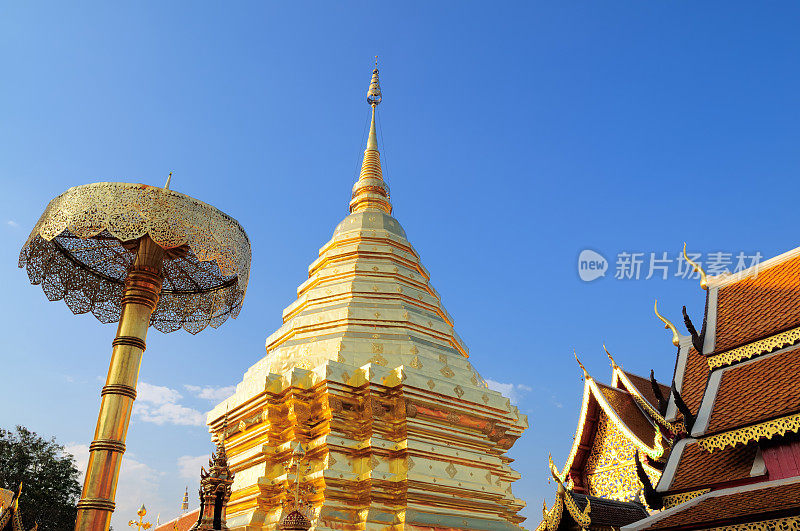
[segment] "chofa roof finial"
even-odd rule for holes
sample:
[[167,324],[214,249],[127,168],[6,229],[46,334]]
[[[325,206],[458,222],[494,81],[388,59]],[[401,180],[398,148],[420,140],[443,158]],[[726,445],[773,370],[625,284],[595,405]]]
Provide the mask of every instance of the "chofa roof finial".
[[692,266],[694,271],[699,272],[700,276],[700,285],[702,289],[706,290],[708,289],[707,276],[705,272],[699,264],[688,257],[686,250],[686,242],[684,242],[683,251],[683,255],[685,260]]
[[664,329],[670,329],[672,333],[672,342],[674,346],[679,346],[680,342],[680,336],[676,328],[673,323],[668,320],[659,313],[657,307],[657,298],[654,304],[654,311],[656,315],[664,324]]

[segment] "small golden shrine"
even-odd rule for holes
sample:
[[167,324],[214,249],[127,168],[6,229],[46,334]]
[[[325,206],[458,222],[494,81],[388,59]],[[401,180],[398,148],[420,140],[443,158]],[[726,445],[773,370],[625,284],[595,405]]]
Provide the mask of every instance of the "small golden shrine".
[[[372,121],[359,179],[353,187],[350,214],[341,221],[309,269],[309,278],[298,289],[298,298],[283,311],[283,325],[266,339],[267,355],[248,369],[233,395],[208,414],[211,432],[221,433],[227,411],[226,450],[235,477],[226,518],[230,529],[277,529],[299,497],[311,503],[306,515],[315,529],[519,529],[524,502],[514,496],[510,485],[520,477],[511,467],[507,452],[527,427],[527,419],[500,393],[490,390],[468,360],[468,349],[456,333],[452,322],[403,228],[392,215],[389,188],[383,178],[377,140],[375,115],[381,94],[377,67],[373,72],[367,99],[372,108]],[[292,450],[300,442],[306,449],[305,466],[292,459]]]

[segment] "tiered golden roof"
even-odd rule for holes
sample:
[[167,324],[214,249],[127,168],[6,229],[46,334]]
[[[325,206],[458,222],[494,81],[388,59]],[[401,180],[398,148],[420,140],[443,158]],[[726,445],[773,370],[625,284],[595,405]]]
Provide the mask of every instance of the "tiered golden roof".
[[[229,461],[236,474],[228,510],[229,528],[276,529],[290,503],[296,474],[302,474],[299,496],[313,504],[313,524],[316,529],[386,529],[447,527],[470,529],[518,529],[523,518],[517,514],[525,503],[513,496],[510,484],[519,478],[506,453],[527,426],[527,419],[499,393],[489,389],[468,360],[468,350],[453,328],[453,321],[429,281],[429,274],[399,223],[391,215],[388,186],[383,180],[375,130],[375,111],[381,95],[376,68],[367,98],[372,107],[372,122],[360,176],[353,190],[350,213],[338,226],[309,269],[309,278],[298,288],[298,298],[283,311],[283,325],[266,340],[267,355],[247,371],[235,394],[209,413],[209,426],[219,433],[226,410],[231,424],[226,436]],[[306,447],[307,472],[292,466],[291,448],[299,441]]]

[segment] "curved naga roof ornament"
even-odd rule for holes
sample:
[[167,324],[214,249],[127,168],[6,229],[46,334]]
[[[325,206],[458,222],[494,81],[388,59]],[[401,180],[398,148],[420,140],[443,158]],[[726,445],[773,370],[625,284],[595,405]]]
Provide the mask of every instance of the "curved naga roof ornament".
[[669,329],[672,333],[672,338],[671,340],[674,346],[679,346],[680,342],[680,335],[677,330],[674,324],[660,314],[657,308],[657,298],[654,304],[654,311],[656,315],[664,324],[664,329]]
[[700,285],[703,290],[708,290],[707,274],[705,272],[699,264],[688,257],[686,250],[686,242],[684,242],[683,250],[683,254],[685,261],[692,266],[694,271],[700,273]]
[[[610,360],[615,373],[616,377],[620,379],[634,400],[640,408],[647,412],[648,416],[656,423],[656,428],[658,431],[658,425],[663,426],[669,433],[676,432],[676,427],[666,420],[663,413],[652,406],[641,394],[638,389],[630,380],[622,368],[615,361],[612,355],[603,343],[603,349]],[[653,371],[651,369],[651,385],[654,390],[654,394],[659,403],[659,408],[666,408],[666,401],[655,379]],[[657,448],[661,443],[661,434],[658,433],[653,448]]]
[[571,490],[564,485],[553,462],[552,455],[549,455],[549,466],[551,474],[558,484],[558,488],[554,505],[548,513],[546,503],[543,501],[543,521],[537,529],[540,530],[555,531],[559,526],[563,512],[563,507],[565,507],[575,522],[583,529],[587,529],[591,524],[590,511],[591,513],[591,504],[588,497],[586,506],[582,511],[572,497]]

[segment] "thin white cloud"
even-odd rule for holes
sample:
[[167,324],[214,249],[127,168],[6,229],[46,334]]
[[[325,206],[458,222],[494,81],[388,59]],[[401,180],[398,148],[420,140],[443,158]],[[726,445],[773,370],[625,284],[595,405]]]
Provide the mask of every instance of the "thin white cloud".
[[17,228],[19,226],[18,223],[12,220],[8,220],[7,223],[7,225],[13,228]]
[[192,385],[184,385],[184,388],[195,395],[196,397],[214,402],[220,402],[234,394],[236,387],[234,386],[217,387],[207,386],[204,387]]
[[183,398],[179,391],[166,387],[149,384],[142,381],[138,386],[137,393],[137,400],[134,407],[134,415],[145,422],[150,422],[159,425],[169,424],[191,426],[202,426],[205,422],[204,415],[198,410],[184,406],[177,402]]
[[144,382],[140,382],[137,388],[137,400],[143,402],[149,402],[156,405],[171,403],[175,403],[182,398],[182,395],[176,390],[163,386],[154,385]]
[[486,383],[489,389],[499,392],[510,400],[512,404],[519,405],[525,395],[533,390],[531,387],[523,384],[505,383],[496,381],[489,379],[485,379]]
[[182,456],[177,459],[177,465],[180,477],[192,480],[199,478],[201,467],[206,466],[207,468],[210,456],[207,454],[204,455],[196,456],[187,456],[189,455]]

